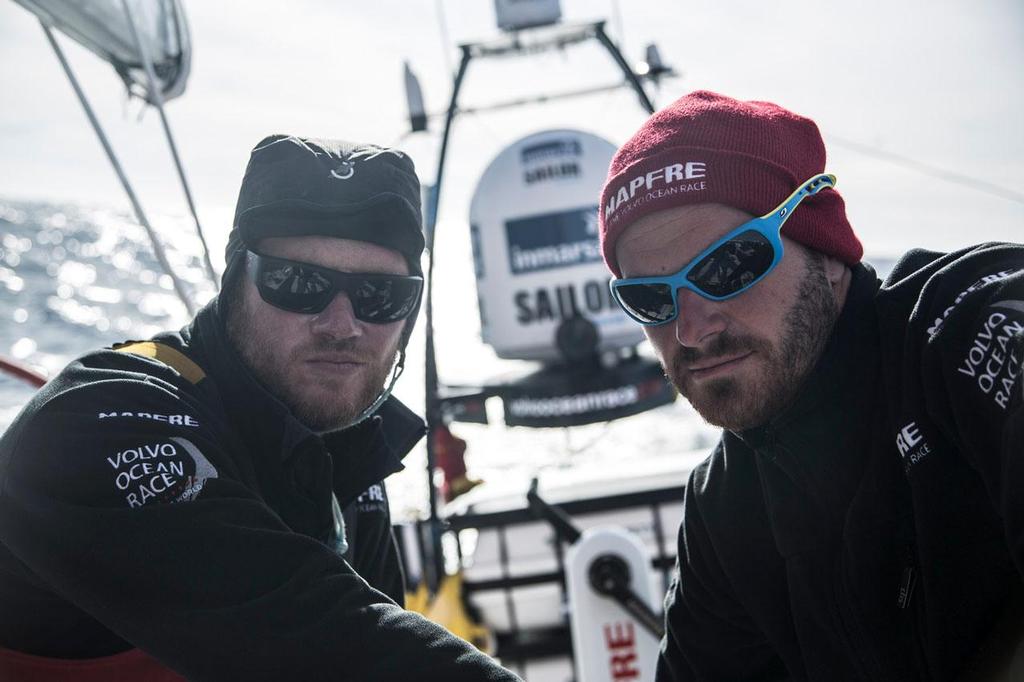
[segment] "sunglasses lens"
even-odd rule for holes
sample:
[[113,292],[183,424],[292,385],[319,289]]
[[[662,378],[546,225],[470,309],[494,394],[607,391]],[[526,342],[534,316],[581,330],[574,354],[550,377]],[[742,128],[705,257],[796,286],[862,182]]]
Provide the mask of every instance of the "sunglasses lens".
[[687,279],[702,291],[713,297],[726,297],[739,292],[752,284],[769,271],[775,258],[774,246],[761,234],[751,229],[726,242],[702,259],[687,275]]
[[645,324],[659,324],[671,320],[675,314],[675,303],[671,288],[668,284],[654,283],[652,284],[624,284],[613,288],[614,295],[622,308],[634,319]]
[[256,284],[263,299],[274,306],[293,312],[306,313],[315,313],[324,309],[334,296],[334,287],[330,279],[314,268],[275,259],[262,258],[256,274]]
[[350,285],[348,289],[356,317],[362,321],[383,324],[397,321],[406,318],[413,310],[419,298],[422,282],[420,278],[380,275],[351,275]]
[[345,273],[292,261],[253,254],[256,264],[254,280],[261,296],[267,303],[291,312],[313,314],[323,311],[331,302],[340,289],[348,295],[355,317],[360,321],[383,324],[399,321],[409,316],[416,307],[422,287],[422,277],[415,276]]

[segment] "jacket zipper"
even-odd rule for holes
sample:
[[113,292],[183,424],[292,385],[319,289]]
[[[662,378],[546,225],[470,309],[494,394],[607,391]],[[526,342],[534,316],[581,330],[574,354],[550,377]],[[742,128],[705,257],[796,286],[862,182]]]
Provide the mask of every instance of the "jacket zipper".
[[897,605],[901,610],[905,610],[908,606],[912,598],[914,589],[916,582],[916,574],[914,566],[908,565],[903,570],[897,597]]
[[907,611],[907,618],[909,622],[911,645],[914,651],[916,667],[922,680],[928,676],[929,667],[924,645],[921,636],[920,620],[921,610],[921,599],[914,600],[914,594],[917,581],[917,573],[916,550],[912,542],[905,545],[905,563],[897,596],[897,606],[902,611]]

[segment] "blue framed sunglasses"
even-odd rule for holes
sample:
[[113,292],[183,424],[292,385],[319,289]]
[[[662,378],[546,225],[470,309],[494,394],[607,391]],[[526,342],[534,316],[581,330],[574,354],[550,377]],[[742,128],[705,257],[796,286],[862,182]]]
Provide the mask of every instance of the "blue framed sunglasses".
[[731,231],[705,249],[679,271],[671,275],[614,279],[609,283],[613,297],[630,318],[645,326],[655,326],[670,322],[678,316],[677,296],[679,289],[689,289],[705,298],[716,301],[726,300],[741,294],[766,276],[783,259],[781,228],[803,199],[836,184],[835,175],[819,174],[803,183],[775,209],[765,215],[749,221]]

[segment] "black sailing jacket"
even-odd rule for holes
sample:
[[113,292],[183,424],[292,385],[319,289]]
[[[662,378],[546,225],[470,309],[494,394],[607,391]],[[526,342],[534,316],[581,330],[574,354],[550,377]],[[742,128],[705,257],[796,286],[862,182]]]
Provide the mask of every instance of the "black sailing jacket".
[[961,673],[999,615],[1007,595],[1020,588],[1024,571],[1024,386],[1024,246],[990,244],[947,255],[916,250],[906,255],[883,285],[866,265],[856,267],[846,303],[825,353],[792,405],[768,426],[742,433],[725,432],[713,455],[693,471],[686,490],[677,576],[666,599],[668,633],[659,659],[658,680],[949,680]]
[[167,667],[193,680],[518,680],[461,639],[401,607],[403,589],[382,479],[402,467],[399,460],[424,434],[423,422],[393,398],[360,426],[321,438],[307,429],[251,378],[226,340],[215,303],[202,310],[187,329],[155,339],[186,354],[206,375],[186,377],[163,362],[131,353],[104,350],[81,357],[39,391],[0,440],[0,648],[50,658],[77,659],[107,656],[137,647]]

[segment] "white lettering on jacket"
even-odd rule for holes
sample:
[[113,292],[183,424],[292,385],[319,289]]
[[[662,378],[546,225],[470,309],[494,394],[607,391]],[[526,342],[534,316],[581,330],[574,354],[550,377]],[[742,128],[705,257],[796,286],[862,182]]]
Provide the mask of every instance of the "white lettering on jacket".
[[107,457],[106,461],[114,471],[114,485],[130,508],[140,507],[153,500],[161,502],[181,502],[193,499],[201,490],[208,479],[217,477],[217,471],[192,442],[184,438],[174,437],[164,441],[140,445],[121,450]]
[[941,328],[945,320],[962,300],[975,291],[987,285],[995,283],[1004,280],[1021,271],[1020,269],[1009,269],[983,276],[957,295],[950,306],[949,305],[927,330],[929,338],[934,337]]
[[921,433],[917,421],[911,421],[897,431],[896,442],[897,448],[904,461],[904,468],[908,470],[931,453],[931,449]]
[[[1003,410],[1007,409],[1015,386],[1021,374],[1021,359],[1012,346],[1016,338],[1024,337],[1024,323],[1005,313],[994,310],[983,322],[972,341],[962,362],[957,368],[958,373],[971,378],[983,394],[991,397],[995,404]],[[991,308],[1003,308],[1015,311],[1020,302],[1006,301],[992,304]]]
[[383,510],[385,499],[382,484],[374,484],[357,497],[356,501],[360,512],[376,511]]
[[112,412],[98,412],[98,419],[103,419],[119,417],[124,417],[146,419],[167,423],[170,425],[182,426],[199,427],[199,422],[190,415],[185,414],[171,415],[143,412],[114,411]]

